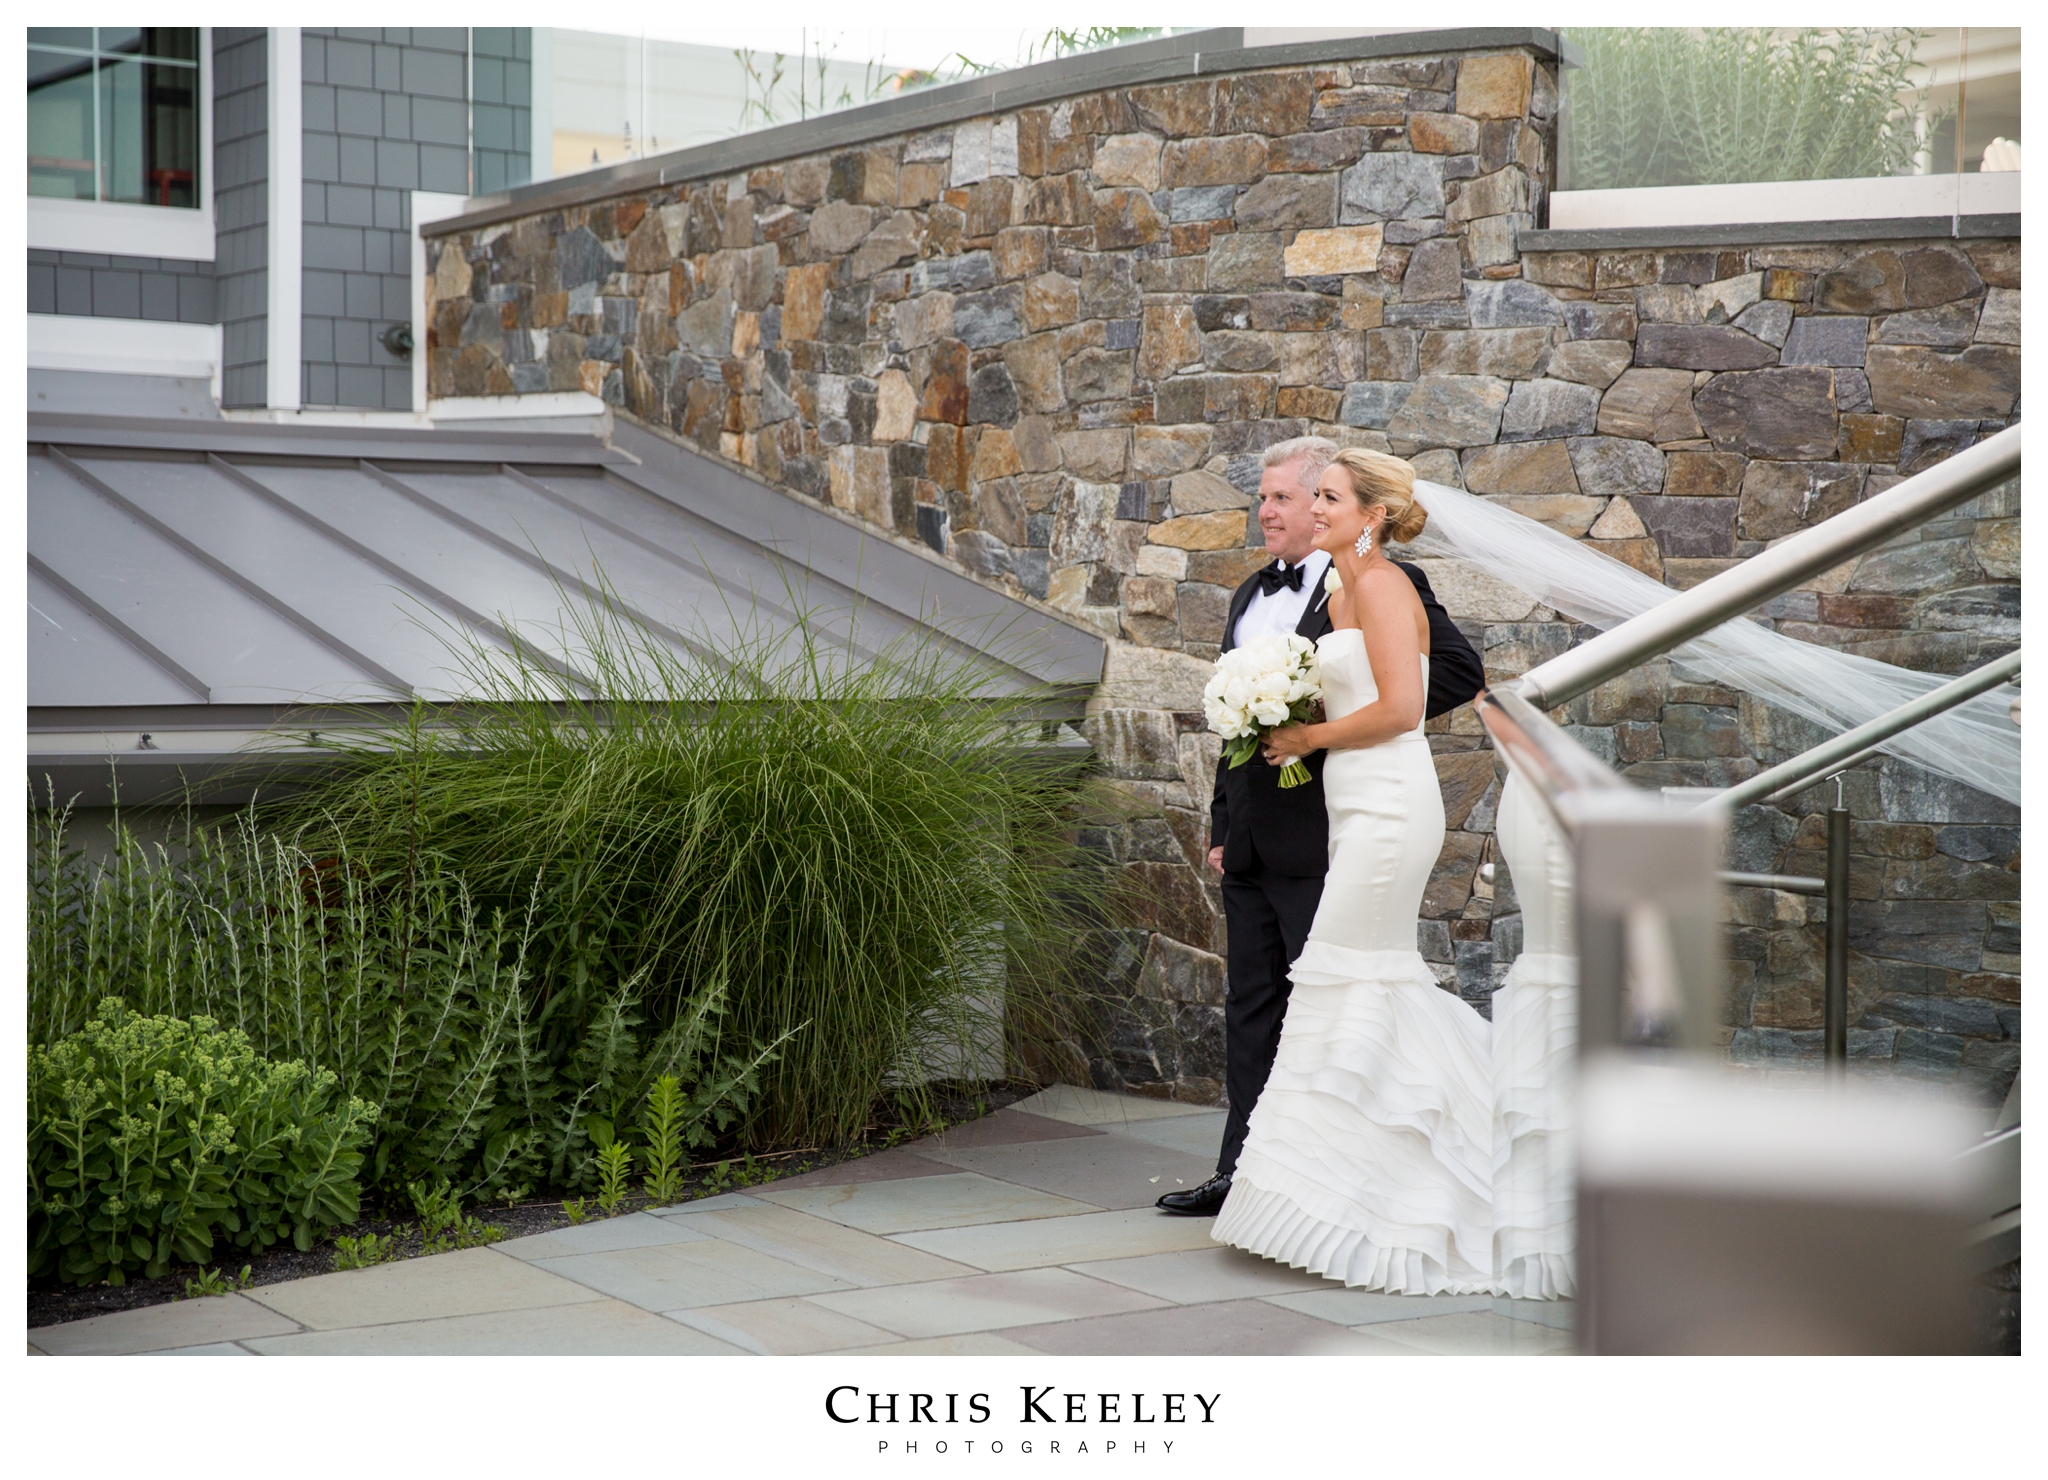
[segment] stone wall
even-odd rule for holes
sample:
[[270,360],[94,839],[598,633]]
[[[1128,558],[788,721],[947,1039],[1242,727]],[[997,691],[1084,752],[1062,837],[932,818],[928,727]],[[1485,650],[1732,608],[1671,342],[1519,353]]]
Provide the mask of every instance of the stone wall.
[[[1087,728],[1102,757],[1149,813],[1094,836],[1124,899],[1104,974],[1129,1003],[1086,1049],[1096,1079],[1198,1100],[1220,1093],[1223,922],[1214,880],[1201,869],[1215,742],[1200,732],[1199,701],[1233,586],[1265,559],[1249,511],[1261,447],[1311,431],[1411,458],[1423,474],[1489,495],[1677,586],[1688,585],[1952,452],[2017,414],[2018,242],[1907,242],[1585,252],[1524,250],[1550,181],[1557,94],[1552,58],[1533,48],[1289,66],[1093,94],[706,179],[642,188],[435,239],[428,377],[435,397],[588,389],[625,413],[1101,630],[1115,641]],[[1847,783],[1857,827],[1856,1052],[1994,1093],[2017,1065],[2017,826],[2009,808],[1888,763]],[[2017,643],[2017,493],[1996,496],[1777,603],[1765,616],[1787,632],[1917,668],[1957,672]],[[1583,697],[1563,716],[1581,740],[1646,782],[1723,784],[1810,742],[1794,721],[1652,668]],[[1482,1008],[1520,943],[1510,878],[1487,879],[1499,769],[1469,709],[1431,723],[1451,831],[1426,899],[1421,945],[1445,982]],[[1803,899],[1736,898],[1730,1043],[1748,1059],[1818,1054],[1820,929]],[[1584,635],[1528,598],[1439,565],[1435,583],[1498,677],[1512,676]],[[1751,808],[1737,826],[1736,867],[1818,871],[1817,793],[1786,810]]]

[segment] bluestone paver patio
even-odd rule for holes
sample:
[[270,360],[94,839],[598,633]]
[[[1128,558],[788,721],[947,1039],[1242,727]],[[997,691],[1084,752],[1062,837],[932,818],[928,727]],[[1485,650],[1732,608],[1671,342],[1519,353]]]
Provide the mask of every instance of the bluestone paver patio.
[[1158,1354],[1550,1354],[1570,1351],[1570,1304],[1469,1297],[1399,1297],[1358,1291],[1213,1243],[1209,1221],[1160,1215],[1150,1205],[1160,1193],[1207,1179],[1222,1130],[1223,1112],[1058,1086],[984,1119],[910,1145],[752,1189],[468,1250],[34,1329],[29,1350],[55,1355],[522,1354]]

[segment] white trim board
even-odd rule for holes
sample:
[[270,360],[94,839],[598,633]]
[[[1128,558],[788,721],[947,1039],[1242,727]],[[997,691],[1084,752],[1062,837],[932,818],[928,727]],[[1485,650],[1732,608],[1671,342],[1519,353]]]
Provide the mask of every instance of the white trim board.
[[303,198],[303,53],[300,27],[272,27],[267,35],[267,242],[266,406],[275,410],[296,410],[302,404]]
[[221,357],[221,331],[219,325],[64,315],[27,314],[27,368],[217,380]]
[[514,395],[438,398],[429,403],[432,419],[438,423],[487,420],[581,417],[605,417],[609,408],[600,398],[581,391],[533,393]]
[[1550,196],[1549,229],[1561,231],[1934,217],[1955,215],[2016,214],[2021,211],[2020,172],[1993,172],[1839,180],[1778,182],[1555,192]]
[[460,194],[417,191],[410,192],[409,204],[411,224],[410,249],[412,354],[410,358],[412,408],[418,414],[428,410],[428,369],[425,250],[420,228],[426,224],[460,214],[470,198]]

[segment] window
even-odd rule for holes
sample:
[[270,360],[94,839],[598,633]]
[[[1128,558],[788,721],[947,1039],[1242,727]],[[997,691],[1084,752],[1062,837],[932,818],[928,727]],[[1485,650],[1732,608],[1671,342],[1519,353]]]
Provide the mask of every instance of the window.
[[197,210],[202,207],[200,30],[196,28],[32,28],[28,28],[28,175],[30,196]]

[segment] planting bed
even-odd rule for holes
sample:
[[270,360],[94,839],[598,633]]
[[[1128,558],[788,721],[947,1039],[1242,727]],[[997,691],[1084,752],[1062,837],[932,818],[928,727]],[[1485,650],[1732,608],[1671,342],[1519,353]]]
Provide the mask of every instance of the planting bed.
[[[971,1122],[1035,1093],[1038,1086],[1006,1083],[984,1086],[976,1093],[936,1094],[937,1123],[918,1127],[876,1124],[860,1142],[824,1150],[768,1154],[754,1158],[754,1180],[743,1183],[737,1165],[720,1178],[715,1162],[696,1167],[677,1202],[687,1202],[856,1159],[937,1129]],[[29,1284],[26,1322],[31,1329],[183,1299],[187,1281],[201,1277],[202,1266],[180,1266],[158,1279],[130,1279],[126,1284],[82,1287],[45,1280]],[[224,1250],[216,1265],[224,1276],[235,1277],[245,1263],[250,1269],[250,1286],[264,1286],[331,1272],[337,1251],[331,1238],[304,1252],[285,1245],[251,1257]],[[467,1208],[464,1213],[502,1228],[506,1238],[545,1233],[571,1225],[560,1200]],[[422,1239],[411,1217],[386,1217],[382,1213],[335,1232],[340,1236],[390,1236],[404,1229],[391,1258],[412,1258],[424,1252]],[[636,1192],[621,1203],[613,1216],[622,1216],[652,1205]],[[590,1221],[604,1217],[593,1210]]]

